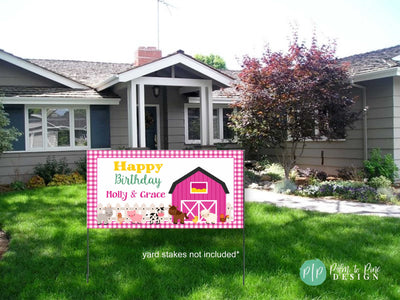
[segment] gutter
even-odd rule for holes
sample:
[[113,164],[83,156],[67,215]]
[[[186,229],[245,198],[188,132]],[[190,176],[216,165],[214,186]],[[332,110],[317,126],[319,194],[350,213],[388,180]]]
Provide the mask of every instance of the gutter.
[[363,154],[364,160],[368,160],[368,135],[367,120],[368,122],[367,116],[367,112],[369,107],[367,106],[366,91],[366,87],[358,84],[351,83],[352,87],[358,88],[362,90],[362,94],[363,120]]

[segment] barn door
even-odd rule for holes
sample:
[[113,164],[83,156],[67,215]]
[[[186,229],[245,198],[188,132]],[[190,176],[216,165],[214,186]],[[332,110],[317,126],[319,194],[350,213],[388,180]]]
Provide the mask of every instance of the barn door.
[[202,210],[206,209],[210,211],[210,213],[217,214],[217,200],[182,200],[181,203],[181,210],[182,212],[186,212],[188,216],[191,221],[195,216],[199,216],[198,217],[199,222],[205,222],[204,218],[202,218],[200,214]]

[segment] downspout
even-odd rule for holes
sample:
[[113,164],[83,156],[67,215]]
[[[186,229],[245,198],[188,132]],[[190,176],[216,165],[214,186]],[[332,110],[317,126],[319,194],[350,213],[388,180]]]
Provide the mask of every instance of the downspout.
[[367,106],[366,93],[366,87],[361,85],[352,83],[351,85],[356,88],[358,88],[362,90],[362,97],[363,117],[363,152],[364,160],[368,160],[368,137],[367,118],[367,112],[369,107]]

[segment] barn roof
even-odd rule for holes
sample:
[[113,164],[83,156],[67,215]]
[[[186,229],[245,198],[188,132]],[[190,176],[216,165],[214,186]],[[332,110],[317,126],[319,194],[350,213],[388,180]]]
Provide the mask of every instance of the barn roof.
[[213,175],[206,171],[200,167],[198,167],[193,170],[179,179],[174,182],[173,183],[169,191],[170,195],[174,190],[178,184],[196,173],[199,172],[203,173],[203,174],[217,182],[222,186],[225,193],[229,194],[229,191],[225,183]]

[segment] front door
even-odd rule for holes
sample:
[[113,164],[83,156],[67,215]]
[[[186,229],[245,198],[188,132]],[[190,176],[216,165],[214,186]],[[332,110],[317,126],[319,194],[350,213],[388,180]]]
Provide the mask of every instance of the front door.
[[150,149],[154,150],[158,149],[157,138],[158,140],[157,131],[158,126],[157,121],[157,107],[153,106],[146,106],[145,109],[145,117],[146,139],[146,147]]

